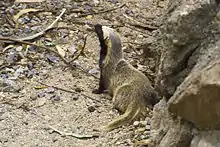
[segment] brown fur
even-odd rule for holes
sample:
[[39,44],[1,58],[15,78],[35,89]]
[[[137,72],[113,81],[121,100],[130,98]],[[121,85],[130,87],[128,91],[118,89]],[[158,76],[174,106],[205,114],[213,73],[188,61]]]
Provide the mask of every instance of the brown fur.
[[[103,127],[102,130],[109,131],[113,129],[117,128],[127,123],[130,123],[141,118],[145,118],[148,114],[149,110],[147,107],[152,106],[158,102],[158,98],[156,93],[147,77],[123,59],[121,46],[115,46],[114,41],[121,42],[119,35],[114,31],[110,29],[109,37],[104,39],[107,46],[107,52],[106,56],[102,62],[102,65],[100,66],[101,72],[101,77],[100,82],[104,84],[110,95],[114,97],[112,99],[114,107],[124,114],[119,116],[119,117],[112,121],[106,126]],[[99,89],[103,89],[100,86]],[[101,46],[101,50],[103,49]]]

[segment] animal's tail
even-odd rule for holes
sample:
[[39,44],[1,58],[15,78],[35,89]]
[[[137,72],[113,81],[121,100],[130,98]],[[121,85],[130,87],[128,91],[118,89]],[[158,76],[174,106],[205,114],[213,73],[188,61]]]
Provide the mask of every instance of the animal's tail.
[[[127,108],[124,114],[121,115],[114,120],[112,121],[107,125],[102,128],[103,131],[110,131],[112,130],[120,127],[127,123],[130,123],[138,117],[141,112],[139,107],[135,106],[137,104],[131,103]],[[133,108],[137,108],[137,109],[135,109]]]

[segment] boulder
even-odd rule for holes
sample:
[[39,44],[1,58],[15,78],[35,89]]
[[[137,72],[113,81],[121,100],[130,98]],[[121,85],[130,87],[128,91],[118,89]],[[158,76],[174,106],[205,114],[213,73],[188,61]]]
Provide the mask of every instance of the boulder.
[[198,134],[192,139],[190,147],[219,147],[220,145],[220,131],[213,130],[211,131],[202,131],[198,132]]
[[152,144],[149,146],[154,147],[185,147],[189,146],[192,138],[191,129],[192,128],[191,124],[187,123],[187,122],[180,118],[173,118],[168,111],[168,107],[165,99],[162,99],[159,103],[155,105],[153,112],[153,115],[151,123],[151,128]]
[[202,70],[191,73],[177,89],[173,96],[171,98],[168,102],[168,107],[169,111],[195,124],[197,127],[202,128],[220,129],[220,61],[219,59],[215,61],[214,61],[207,66],[207,67],[202,69]]
[[183,81],[187,75],[188,75],[195,64],[198,54],[193,60],[195,62],[189,61],[196,51],[199,55],[199,51],[204,41],[211,41],[208,36],[212,36],[210,30],[210,23],[215,17],[218,11],[218,3],[214,0],[193,0],[189,1],[183,0],[170,0],[168,6],[168,10],[164,20],[164,24],[161,29],[163,41],[163,48],[161,52],[161,56],[159,69],[157,78],[156,79],[156,86],[166,98],[167,100],[172,96],[176,89]]

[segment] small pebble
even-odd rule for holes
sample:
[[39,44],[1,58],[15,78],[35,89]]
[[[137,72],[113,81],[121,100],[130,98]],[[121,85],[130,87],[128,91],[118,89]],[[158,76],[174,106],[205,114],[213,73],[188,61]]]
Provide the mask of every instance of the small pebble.
[[98,74],[99,72],[97,69],[93,68],[94,69],[90,69],[88,72],[88,73],[93,74]]
[[72,76],[75,77],[79,77],[81,75],[77,72],[72,72]]
[[142,134],[146,135],[150,135],[151,132],[149,131],[144,131],[144,133]]
[[151,121],[152,120],[148,117],[147,116],[145,120],[148,126],[149,124],[150,126]]
[[45,91],[48,93],[54,93],[55,91],[56,90],[52,87],[48,87],[48,89],[47,87]]
[[81,92],[84,91],[80,88],[78,87],[74,90],[77,92]]
[[34,95],[31,95],[30,98],[32,100],[36,100],[38,96]]
[[50,97],[50,99],[56,101],[60,101],[60,96],[58,95],[54,95]]
[[133,124],[134,127],[138,127],[140,122],[139,121],[135,121]]
[[145,130],[145,128],[139,128],[135,130],[135,134],[143,133]]
[[79,97],[75,95],[74,95],[73,94],[72,99],[75,101],[79,99]]
[[88,108],[89,112],[93,112],[97,109],[93,106],[89,106]]
[[46,95],[45,92],[41,92],[38,94],[38,98],[39,96],[40,98],[45,96]]
[[151,137],[148,135],[141,135],[140,137],[143,141],[143,139],[147,139]]
[[146,130],[149,131],[150,129],[150,125],[146,125]]
[[147,125],[147,122],[145,121],[140,121],[139,126],[143,127]]

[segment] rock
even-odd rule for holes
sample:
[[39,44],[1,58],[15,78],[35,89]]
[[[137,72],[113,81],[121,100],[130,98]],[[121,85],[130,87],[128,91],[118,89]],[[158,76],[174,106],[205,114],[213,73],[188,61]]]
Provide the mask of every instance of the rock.
[[45,89],[45,92],[48,93],[54,93],[55,92],[55,88],[51,87],[49,87]]
[[189,75],[185,80],[177,89],[177,90],[168,102],[169,107],[169,111],[189,121],[194,123],[196,126],[204,128],[220,129],[220,79],[220,60],[217,60],[212,63],[202,70],[200,71],[195,72]]
[[148,124],[147,123],[146,121],[140,121],[139,127],[140,125],[140,127],[144,127]]
[[139,128],[135,130],[135,134],[145,133],[143,132],[145,132],[145,128]]
[[87,72],[90,74],[98,74],[99,72],[100,71],[95,68],[92,69],[91,69]]
[[134,127],[138,127],[140,122],[138,121],[134,121],[133,125]]
[[160,140],[160,145],[159,143],[158,147],[188,147],[190,144],[192,137],[192,135],[190,131],[190,127],[187,123],[180,119],[176,119],[170,127],[168,131],[161,141]]
[[[197,0],[188,1],[180,0],[170,0],[168,6],[168,10],[163,27],[161,29],[163,40],[163,47],[160,63],[158,74],[156,81],[156,88],[160,90],[163,95],[168,99],[172,96],[175,91],[177,86],[179,86],[188,74],[193,67],[195,63],[189,60],[197,61],[197,55],[199,56],[200,45],[204,42],[212,41],[212,39],[206,36],[212,36],[211,30],[210,23],[215,17],[219,9],[216,0],[205,0],[201,1]],[[195,52],[199,53],[194,56]]]
[[88,108],[86,108],[90,111],[88,112],[94,112],[96,110],[95,106],[88,106]]
[[60,101],[61,99],[61,97],[59,95],[55,94],[51,96],[50,99],[51,100],[56,101]]
[[168,107],[165,99],[162,99],[159,103],[155,105],[153,112],[153,116],[151,122],[151,135],[152,145],[151,143],[150,147],[178,147],[185,147],[189,146],[192,138],[191,129],[191,125],[190,125],[185,121],[180,118],[173,118],[168,111]]
[[38,95],[39,98],[45,97],[46,95],[46,93],[44,92],[40,92]]
[[81,91],[82,93],[83,89],[79,87],[77,87],[76,86],[75,91],[80,93]]
[[148,117],[147,116],[145,120],[147,125],[150,125],[151,121],[152,120]]
[[[196,133],[192,131],[196,126],[206,128],[219,129],[220,115],[220,100],[218,100],[220,96],[220,82],[218,82],[220,78],[220,35],[212,32],[220,31],[220,29],[215,27],[214,19],[219,9],[219,1],[213,0],[193,0],[189,1],[183,0],[169,0],[167,8],[167,14],[165,14],[163,24],[158,35],[163,39],[156,42],[162,47],[159,47],[161,55],[160,60],[160,66],[155,68],[158,72],[155,82],[155,87],[164,98],[159,103],[154,106],[153,115],[150,125],[151,147],[189,147],[190,145],[193,147],[209,145],[212,141],[214,143],[211,145],[220,146],[215,142],[219,141],[217,137],[213,136],[213,140],[209,140],[208,135],[204,136],[201,132]],[[151,46],[156,44],[152,42]],[[204,144],[198,144],[202,142]]]
[[214,131],[203,131],[199,132],[199,134],[192,139],[190,147],[219,147],[220,145],[220,131],[212,130]]
[[151,125],[146,125],[145,127],[147,131],[149,131],[151,127],[149,126]]
[[72,99],[75,101],[79,99],[79,96],[75,95],[72,95]]
[[142,134],[146,135],[150,135],[151,132],[149,131],[144,131],[144,133]]

